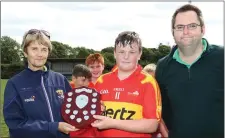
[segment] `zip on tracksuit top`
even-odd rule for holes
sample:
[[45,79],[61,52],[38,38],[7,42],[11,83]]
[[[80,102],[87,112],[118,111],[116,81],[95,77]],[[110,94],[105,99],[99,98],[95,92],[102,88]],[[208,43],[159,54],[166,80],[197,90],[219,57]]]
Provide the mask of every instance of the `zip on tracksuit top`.
[[58,131],[58,123],[63,122],[60,111],[61,106],[64,97],[64,93],[71,90],[69,83],[65,77],[61,74],[52,71],[48,69],[47,71],[37,70],[39,71],[33,71],[27,68],[21,72],[8,80],[5,90],[4,95],[4,99],[3,112],[5,121],[9,129],[10,135],[11,138],[67,138],[67,135]]
[[156,78],[159,84],[161,92],[162,100],[162,116],[168,128],[169,132],[169,138],[223,138],[224,134],[224,48],[219,46],[207,44],[209,43],[205,40],[207,39],[202,39],[204,47],[204,51],[201,55],[193,64],[189,65],[186,64],[179,59],[177,53],[177,45],[172,49],[171,53],[159,61],[157,65],[156,74]]

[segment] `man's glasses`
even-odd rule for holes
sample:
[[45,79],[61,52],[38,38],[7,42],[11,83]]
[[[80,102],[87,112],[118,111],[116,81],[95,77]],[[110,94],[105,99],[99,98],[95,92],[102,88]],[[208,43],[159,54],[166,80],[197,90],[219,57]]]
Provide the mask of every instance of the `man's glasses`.
[[28,34],[31,34],[42,33],[50,39],[50,33],[44,30],[32,29],[30,30],[29,30],[26,36],[26,38]]
[[174,30],[179,31],[183,31],[185,27],[186,25],[188,30],[193,30],[197,28],[198,26],[202,26],[201,25],[194,23],[190,23],[192,24],[184,25],[178,25],[174,27]]

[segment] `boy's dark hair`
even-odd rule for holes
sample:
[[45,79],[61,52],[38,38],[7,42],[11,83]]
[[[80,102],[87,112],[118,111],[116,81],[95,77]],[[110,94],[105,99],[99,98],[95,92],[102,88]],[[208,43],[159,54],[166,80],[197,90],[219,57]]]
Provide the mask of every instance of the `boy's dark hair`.
[[123,31],[125,32],[121,32],[117,37],[115,41],[115,43],[114,47],[116,51],[116,47],[118,44],[122,44],[123,48],[124,47],[127,45],[131,45],[133,43],[137,43],[139,47],[139,51],[142,51],[142,42],[139,36],[140,35],[133,31]]
[[92,75],[90,70],[86,65],[80,64],[76,64],[78,65],[75,65],[73,69],[72,74],[74,77],[84,77],[88,79],[91,79]]

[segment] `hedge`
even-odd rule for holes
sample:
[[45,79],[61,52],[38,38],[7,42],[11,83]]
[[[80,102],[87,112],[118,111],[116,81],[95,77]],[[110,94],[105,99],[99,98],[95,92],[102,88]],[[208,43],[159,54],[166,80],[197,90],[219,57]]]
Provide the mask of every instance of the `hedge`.
[[24,64],[18,63],[20,64],[1,64],[1,79],[8,79],[20,72],[24,69]]

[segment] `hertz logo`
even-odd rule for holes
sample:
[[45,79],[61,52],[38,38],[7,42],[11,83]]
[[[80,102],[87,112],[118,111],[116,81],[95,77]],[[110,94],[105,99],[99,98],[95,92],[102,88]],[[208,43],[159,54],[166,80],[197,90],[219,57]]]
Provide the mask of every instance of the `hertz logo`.
[[118,118],[116,117],[119,116],[119,119],[122,120],[133,120],[133,118],[132,118],[135,114],[137,112],[130,110],[126,110],[125,108],[119,109],[115,111],[112,109],[111,108],[107,109],[104,113],[104,115],[114,119]]
[[103,114],[104,115],[111,118],[121,120],[134,120],[143,118],[142,113],[142,106],[137,104],[128,103],[124,102],[110,102],[106,101],[104,102],[105,108],[106,109]]

